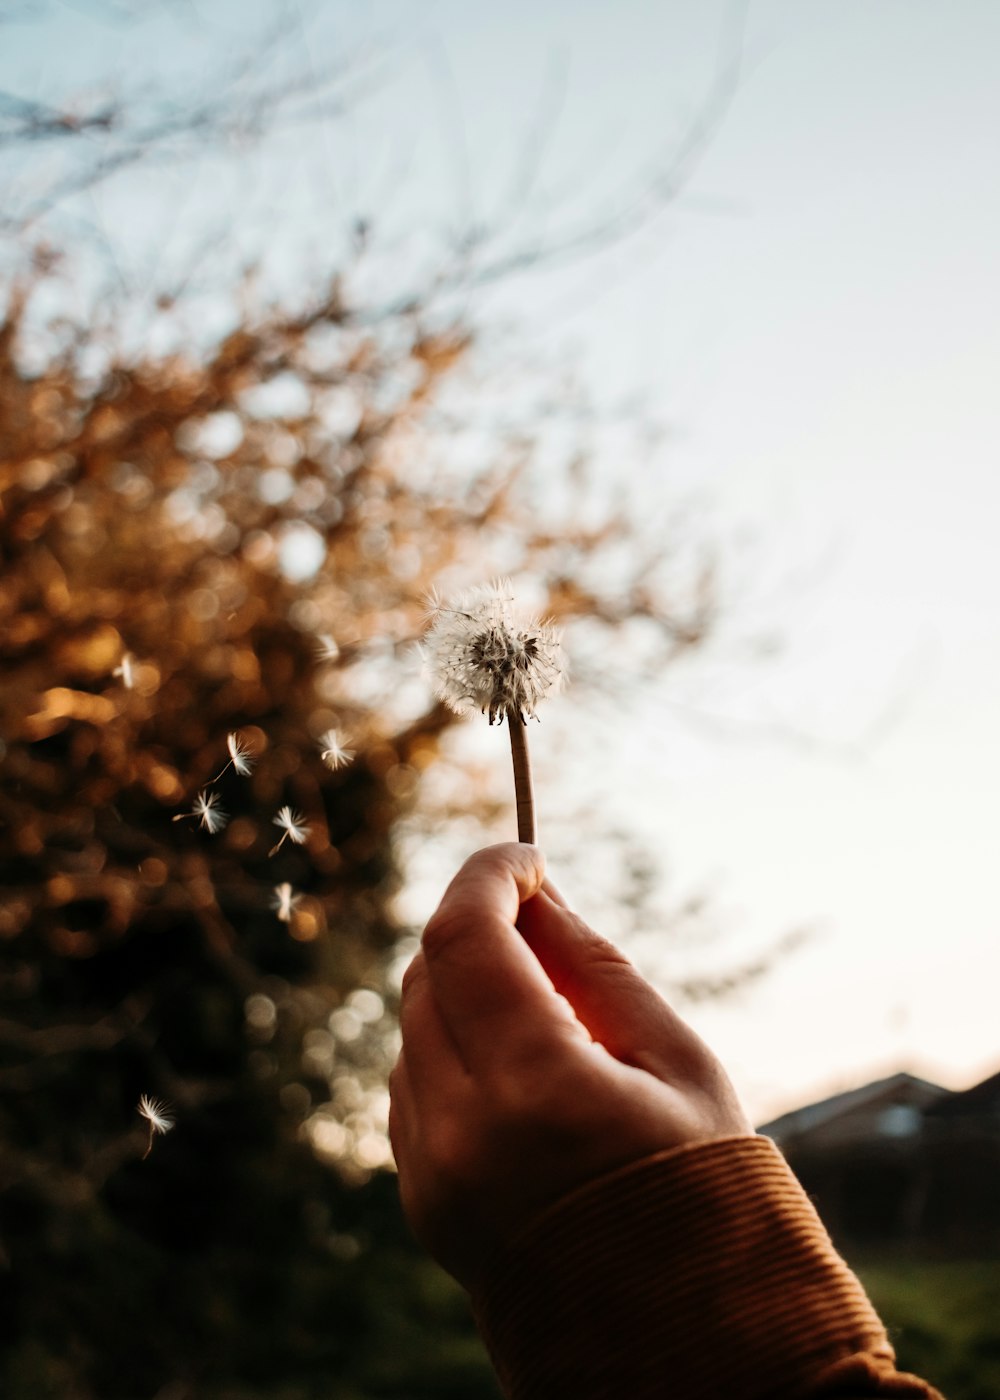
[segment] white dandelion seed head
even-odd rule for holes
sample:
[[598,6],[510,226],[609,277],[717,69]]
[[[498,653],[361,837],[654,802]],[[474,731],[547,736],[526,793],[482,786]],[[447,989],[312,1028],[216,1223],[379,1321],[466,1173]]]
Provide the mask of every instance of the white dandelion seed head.
[[153,1133],[166,1134],[174,1125],[175,1121],[166,1103],[150,1096],[142,1095],[137,1106],[137,1110],[141,1116],[147,1120]]
[[308,836],[310,828],[301,814],[286,805],[281,808],[273,819],[273,823],[284,830],[288,838],[297,844],[303,844]]
[[219,797],[217,793],[206,790],[197,796],[192,810],[192,815],[198,818],[201,825],[212,835],[222,830],[227,823],[228,817],[224,810],[219,806]]
[[332,770],[336,770],[350,762],[354,756],[354,750],[344,745],[341,735],[337,729],[329,729],[317,740],[323,762]]
[[283,882],[274,888],[271,904],[271,908],[275,910],[279,921],[290,922],[294,910],[301,900],[302,896],[293,890],[292,885],[288,882]]
[[249,750],[236,731],[227,735],[227,745],[232,765],[238,775],[245,776],[252,772],[253,760]]
[[423,595],[424,613],[428,622],[432,622],[445,605],[445,601],[436,585],[432,585]]
[[522,720],[534,715],[541,699],[556,692],[564,680],[566,669],[559,629],[536,618],[517,615],[509,579],[468,590],[446,604],[431,595],[432,621],[424,640],[424,652],[437,696],[459,714],[476,709],[488,714],[491,724],[509,716]]

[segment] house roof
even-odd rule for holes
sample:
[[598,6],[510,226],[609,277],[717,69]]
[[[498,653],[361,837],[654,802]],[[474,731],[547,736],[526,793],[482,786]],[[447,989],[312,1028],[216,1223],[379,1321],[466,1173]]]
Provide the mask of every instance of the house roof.
[[780,1141],[820,1128],[854,1112],[878,1105],[904,1102],[923,1109],[950,1095],[947,1089],[905,1072],[899,1073],[835,1095],[784,1114],[759,1127],[757,1132]]
[[936,1116],[958,1116],[988,1114],[1000,1114],[1000,1071],[966,1090],[950,1094],[944,1099],[930,1107],[928,1111]]

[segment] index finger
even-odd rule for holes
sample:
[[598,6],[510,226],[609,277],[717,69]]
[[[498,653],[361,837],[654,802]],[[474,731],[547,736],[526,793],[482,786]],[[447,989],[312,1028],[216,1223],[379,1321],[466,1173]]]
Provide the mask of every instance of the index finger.
[[440,1013],[466,1065],[502,1054],[512,1041],[544,1031],[547,1017],[563,1018],[562,1008],[543,969],[514,926],[521,904],[540,890],[544,876],[544,857],[536,847],[517,843],[508,843],[483,849],[471,857],[454,878],[422,935],[427,972]]

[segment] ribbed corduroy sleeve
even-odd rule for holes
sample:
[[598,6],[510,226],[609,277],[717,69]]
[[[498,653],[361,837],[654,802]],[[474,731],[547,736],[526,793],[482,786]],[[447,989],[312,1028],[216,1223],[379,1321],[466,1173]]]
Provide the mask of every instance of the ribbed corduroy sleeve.
[[497,1261],[474,1301],[477,1319],[506,1394],[513,1400],[803,1400],[814,1397],[934,1397],[938,1394],[921,1380],[898,1373],[885,1331],[855,1276],[835,1251],[813,1207],[775,1146],[765,1137],[739,1137],[704,1143],[657,1155],[610,1174],[570,1195],[534,1222]]

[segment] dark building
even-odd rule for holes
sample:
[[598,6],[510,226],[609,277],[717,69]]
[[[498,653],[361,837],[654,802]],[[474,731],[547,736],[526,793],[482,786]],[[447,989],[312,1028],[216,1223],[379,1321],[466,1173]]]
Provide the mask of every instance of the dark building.
[[783,1115],[758,1129],[775,1141],[815,1202],[837,1244],[850,1251],[904,1246],[919,1252],[951,1257],[1000,1254],[1000,1073],[959,1094],[906,1073],[900,1073]]

